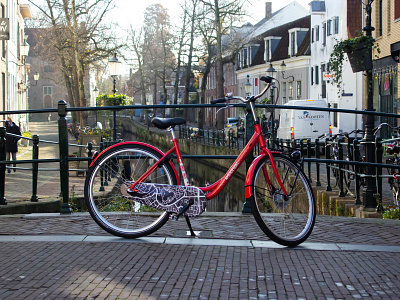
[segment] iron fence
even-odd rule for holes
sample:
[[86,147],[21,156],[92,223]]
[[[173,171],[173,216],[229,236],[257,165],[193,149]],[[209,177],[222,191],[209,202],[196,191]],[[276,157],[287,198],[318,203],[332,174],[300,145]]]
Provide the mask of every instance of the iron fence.
[[[327,140],[323,142],[318,140],[313,141],[309,140],[285,141],[268,138],[268,146],[286,152],[298,150],[302,153],[302,159],[298,162],[306,169],[310,181],[314,179],[316,186],[322,186],[321,177],[322,173],[321,166],[325,166],[326,178],[326,190],[332,190],[331,172],[337,174],[337,185],[339,189],[339,196],[343,196],[350,191],[355,198],[355,204],[361,204],[361,198],[362,179],[368,177],[374,177],[376,181],[378,204],[382,194],[382,180],[388,176],[381,171],[386,168],[399,169],[398,165],[382,164],[385,143],[398,142],[399,138],[383,141],[378,138],[373,142],[375,146],[375,161],[363,161],[361,152],[366,142],[357,140],[351,142],[347,141],[345,145],[340,141]],[[31,201],[37,201],[37,173],[44,171],[55,171],[60,172],[60,183],[63,202],[60,213],[71,213],[71,208],[69,204],[69,168],[68,163],[72,161],[86,161],[90,164],[93,145],[74,145],[81,147],[87,147],[88,157],[70,157],[68,151],[68,133],[66,117],[68,111],[101,111],[105,110],[112,111],[115,117],[118,111],[144,109],[161,108],[165,109],[211,107],[223,107],[223,105],[200,104],[172,105],[139,105],[100,107],[68,108],[65,101],[59,101],[57,109],[10,111],[0,112],[0,115],[49,113],[58,112],[59,159],[38,159],[39,148],[38,143],[55,143],[47,141],[39,140],[38,136],[34,136],[30,139],[25,137],[20,138],[32,140],[32,160],[23,160],[11,162],[18,164],[32,164],[32,168],[23,168],[32,172],[32,194]],[[179,137],[211,145],[239,149],[246,144],[246,139],[253,133],[237,134],[209,129],[196,130],[187,126],[182,126],[179,131]],[[6,131],[4,127],[0,127],[0,204],[6,204],[5,193],[5,175],[7,166],[10,162],[6,161],[5,146]],[[276,109],[286,109],[315,110],[399,118],[400,116],[395,114],[332,108],[318,108],[297,106],[288,108],[287,106],[277,105]],[[218,156],[206,155],[184,155],[185,158],[230,159],[237,158],[233,155],[222,155]],[[354,160],[346,160],[343,154],[343,146],[353,148]],[[52,162],[60,163],[58,169],[39,168],[39,164],[51,163]],[[354,183],[354,188],[346,187],[343,182],[348,174],[352,176]],[[368,166],[373,168],[374,172],[368,175],[361,171]],[[115,140],[117,128],[116,119],[114,116],[113,129]],[[255,105],[259,108],[273,109],[273,105]],[[337,147],[337,157],[332,157],[332,147]],[[250,118],[246,118],[246,129],[252,128],[252,124],[247,124]],[[109,143],[102,143],[100,149],[107,147]],[[242,104],[232,104],[236,107],[247,107]],[[370,192],[366,186],[363,192]],[[345,166],[352,166],[351,170]],[[315,174],[312,167],[314,163]]]

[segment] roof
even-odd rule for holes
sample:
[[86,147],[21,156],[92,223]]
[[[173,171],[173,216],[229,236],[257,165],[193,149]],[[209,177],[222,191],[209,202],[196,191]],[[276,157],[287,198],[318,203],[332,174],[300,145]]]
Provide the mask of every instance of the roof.
[[[293,28],[310,28],[311,18],[309,14],[308,16],[272,29],[253,39],[252,42],[259,45],[259,47],[252,62],[252,66],[263,64],[265,63],[264,58],[264,53],[265,49],[264,38],[271,36],[277,37],[281,37],[280,41],[276,49],[271,58],[271,61],[276,61],[283,60],[289,58],[288,52],[289,42],[289,35],[288,31]],[[296,56],[310,55],[310,29],[308,31],[298,50]]]

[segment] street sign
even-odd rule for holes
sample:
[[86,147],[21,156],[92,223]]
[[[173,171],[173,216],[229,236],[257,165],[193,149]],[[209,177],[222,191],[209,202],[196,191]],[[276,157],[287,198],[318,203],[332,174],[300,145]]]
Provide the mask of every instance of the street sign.
[[0,40],[9,40],[9,18],[0,18]]

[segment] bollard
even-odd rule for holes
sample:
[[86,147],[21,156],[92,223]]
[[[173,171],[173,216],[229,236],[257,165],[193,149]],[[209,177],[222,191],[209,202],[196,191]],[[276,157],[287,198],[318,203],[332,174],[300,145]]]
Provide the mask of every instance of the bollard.
[[[31,202],[38,202],[37,192],[38,174],[38,162],[36,161],[37,162],[32,162],[32,191]],[[32,138],[33,143],[32,150],[32,159],[34,160],[38,160],[39,158],[39,136],[35,134]]]
[[[338,165],[339,183],[340,188],[339,197],[343,197],[345,196],[344,187],[344,177],[343,164],[339,163]],[[338,158],[340,161],[343,160],[343,147],[342,138],[340,138],[337,143],[338,143]]]
[[[0,205],[7,205],[7,202],[5,196],[5,182],[6,164],[0,164]],[[5,140],[6,132],[6,128],[4,127],[0,127],[0,161],[6,161]]]
[[[332,191],[332,188],[330,184],[330,165],[329,163],[326,164],[327,180],[327,184],[326,191]],[[330,146],[329,141],[327,138],[325,141],[325,158],[328,159],[332,159],[330,153]]]
[[58,121],[59,137],[59,143],[60,165],[60,181],[61,191],[63,202],[60,210],[60,214],[71,214],[72,210],[69,201],[69,183],[68,160],[68,140],[67,123],[65,117],[67,113],[66,109],[68,104],[63,100],[58,101],[58,113],[59,117]]
[[[360,180],[360,169],[359,165],[356,164],[355,167],[355,195],[356,193],[355,205],[361,205],[361,195],[360,191],[361,187]],[[353,142],[353,157],[354,161],[358,162],[361,161],[360,156],[359,141],[356,139],[354,139]]]
[[[379,212],[383,212],[382,199],[382,176],[381,178],[382,172],[382,167],[377,167],[376,170],[376,177],[377,195],[376,199],[378,200],[377,203],[376,211]],[[382,164],[382,154],[383,156],[382,142],[380,137],[376,137],[375,141],[376,145],[376,153],[375,151],[376,159],[376,163],[381,164]]]
[[[312,157],[311,154],[311,140],[309,139],[307,139],[307,158],[311,158]],[[308,176],[310,184],[312,182],[311,173],[311,162],[308,162]]]
[[[320,177],[320,165],[317,161],[316,166],[316,175],[317,177],[316,182],[316,186],[321,186]],[[315,153],[316,159],[320,159],[320,148],[319,139],[316,139],[315,142]]]

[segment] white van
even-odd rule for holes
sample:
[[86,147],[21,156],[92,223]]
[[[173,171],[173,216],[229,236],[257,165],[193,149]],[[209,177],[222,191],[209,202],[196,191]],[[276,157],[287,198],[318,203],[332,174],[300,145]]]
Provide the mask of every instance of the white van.
[[[277,135],[278,139],[309,139],[314,140],[323,134],[330,132],[330,123],[329,112],[325,111],[311,110],[304,110],[292,109],[281,109],[279,119],[279,127],[277,131]],[[291,100],[284,105],[286,106],[319,107],[324,108],[328,107],[326,100]]]

